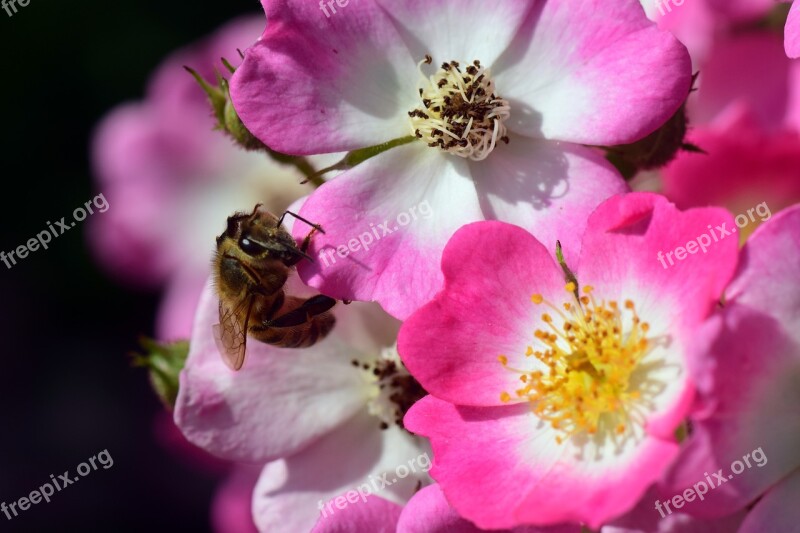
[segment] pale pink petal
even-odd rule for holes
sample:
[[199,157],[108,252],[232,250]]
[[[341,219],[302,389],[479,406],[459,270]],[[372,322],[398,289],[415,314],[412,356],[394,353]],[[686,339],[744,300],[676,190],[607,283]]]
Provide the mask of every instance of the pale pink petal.
[[785,32],[785,48],[787,55],[791,58],[800,58],[800,1],[795,0],[792,6],[786,23]]
[[[377,496],[367,496],[365,501],[356,501],[360,496],[353,497],[351,492],[351,500],[347,501],[347,494],[342,494],[337,497],[342,509],[327,517],[321,517],[310,533],[357,533],[361,532],[380,533],[395,533],[398,520],[403,508],[399,505]],[[335,509],[336,499],[325,503]],[[358,503],[357,505],[349,505],[353,502]]]
[[742,252],[741,265],[736,277],[727,291],[727,298],[774,317],[781,322],[785,331],[800,345],[800,291],[796,282],[800,271],[800,203],[778,213],[758,228],[750,238]]
[[[189,357],[180,377],[180,387],[175,412],[176,423],[191,442],[220,457],[245,462],[264,462],[298,450],[353,416],[367,401],[367,389],[363,378],[351,364],[352,356],[361,353],[358,344],[352,339],[344,339],[334,331],[325,339],[310,348],[300,350],[279,348],[249,339],[247,360],[241,372],[233,372],[225,366],[216,346],[212,326],[219,323],[218,299],[213,288],[209,283],[202,294],[191,341]],[[352,313],[375,312],[374,308],[363,309],[364,303],[336,308],[337,316]]]
[[609,524],[602,527],[599,533],[729,533],[737,531],[745,516],[744,511],[720,518],[705,520],[696,518],[681,511],[685,511],[689,505],[703,504],[695,497],[688,496],[693,500],[682,504],[680,511],[672,507],[667,509],[662,502],[669,501],[676,495],[672,494],[662,494],[652,487],[642,498],[638,505],[630,512]]
[[674,113],[687,97],[690,86],[691,66],[688,52],[671,34],[661,31],[647,19],[639,3],[628,0],[565,0],[560,2],[542,2],[537,5],[507,51],[493,67],[498,94],[511,102],[512,114],[507,123],[511,131],[528,136],[599,145],[619,144],[634,141],[652,132]]
[[564,249],[565,257],[577,259],[581,239],[589,216],[602,201],[615,194],[627,192],[628,188],[617,172],[608,162],[595,152],[573,144],[532,140],[518,136],[512,136],[509,145],[500,144],[486,161],[470,164],[485,218],[512,223],[526,229],[550,250],[554,252],[556,240],[560,240]]
[[523,0],[515,0],[494,4],[488,4],[481,0],[449,0],[434,2],[423,0],[411,0],[400,2],[389,0],[378,0],[380,4],[392,19],[416,61],[421,61],[427,53],[432,56],[434,66],[454,60],[467,64],[477,59],[484,65],[491,66],[515,37],[518,30],[534,3]]
[[204,269],[199,269],[192,265],[179,271],[168,284],[158,311],[156,323],[156,338],[165,342],[171,342],[181,340],[188,340],[191,336],[194,321],[201,295],[209,277],[210,261]]
[[568,522],[583,522],[596,529],[610,517],[622,514],[633,507],[652,482],[656,480],[678,451],[678,444],[647,436],[616,449],[612,446],[596,447],[587,441],[581,447],[571,443],[557,444],[555,432],[536,417],[527,405],[499,407],[460,407],[428,396],[413,406],[404,419],[406,427],[412,431],[430,438],[434,456],[434,465],[430,475],[441,485],[448,500],[461,515],[484,529],[508,528],[523,524],[547,525]]
[[[701,381],[703,392],[708,395],[704,410],[694,417],[693,430],[665,484],[669,492],[677,493],[701,483],[708,487],[703,503],[686,509],[694,515],[709,517],[722,516],[745,507],[776,482],[800,465],[800,416],[796,407],[800,404],[800,390],[796,385],[800,377],[800,346],[786,336],[780,321],[738,303],[729,303],[721,314],[715,315],[706,326],[713,335],[699,334],[698,340],[712,363],[708,369],[710,376]],[[706,348],[707,338],[712,341]]]
[[797,470],[768,491],[749,513],[738,533],[788,532],[797,531],[800,523],[800,507],[798,503],[800,499],[800,470]]
[[[371,493],[398,504],[405,503],[413,494],[419,482],[426,485],[430,479],[422,466],[429,465],[429,448],[424,441],[395,426],[383,431],[379,429],[379,419],[362,411],[348,422],[300,452],[286,459],[267,464],[262,473],[253,496],[254,516],[260,532],[286,531],[291,532],[309,531],[321,519],[331,518],[342,511],[335,505],[328,507],[326,502],[349,493],[352,501],[354,492],[360,497],[356,503],[347,502],[346,507],[364,505],[358,490],[367,495]],[[415,465],[415,472],[410,472],[409,464]],[[398,473],[399,466],[406,468]]]
[[418,102],[416,62],[423,58],[413,58],[387,16],[374,2],[350,1],[345,7],[325,6],[329,13],[327,18],[318,3],[304,0],[263,1],[268,21],[267,29],[257,44],[247,51],[245,60],[232,79],[231,94],[237,112],[249,130],[269,146],[284,153],[305,154],[346,151],[376,144],[410,134],[410,125],[407,114]]
[[445,248],[442,264],[445,280],[445,289],[404,323],[398,339],[398,350],[408,369],[428,392],[440,398],[462,405],[501,405],[501,392],[516,390],[519,386],[519,375],[504,368],[498,361],[498,355],[507,355],[510,366],[525,365],[525,348],[534,341],[532,333],[539,322],[538,313],[531,301],[531,294],[540,293],[553,300],[565,294],[563,273],[548,250],[526,231],[506,223],[484,222],[467,225],[456,233]]
[[[707,496],[706,503],[697,513],[712,516],[739,509],[750,503],[771,485],[800,465],[796,451],[800,445],[800,417],[797,412],[800,396],[796,383],[800,376],[800,337],[797,333],[800,292],[789,280],[796,279],[800,260],[800,205],[778,214],[754,233],[742,252],[741,266],[727,293],[729,302],[723,313],[712,319],[699,339],[706,343],[710,358],[703,383],[703,392],[709,396],[705,411],[669,480],[670,487],[682,487],[702,480],[706,472],[720,472],[729,479]],[[731,472],[733,461],[744,461],[744,456],[753,454],[758,449],[758,457],[749,459],[753,464],[737,475]]]
[[[298,267],[302,280],[332,297],[366,301],[377,301],[392,315],[402,319],[433,297],[442,285],[440,265],[441,252],[450,236],[463,224],[483,218],[466,161],[457,157],[445,157],[420,142],[393,149],[362,164],[320,187],[305,203],[300,215],[324,227],[325,234],[315,233],[310,251],[315,263],[304,261]],[[294,237],[300,239],[309,231],[301,223],[294,227]]]

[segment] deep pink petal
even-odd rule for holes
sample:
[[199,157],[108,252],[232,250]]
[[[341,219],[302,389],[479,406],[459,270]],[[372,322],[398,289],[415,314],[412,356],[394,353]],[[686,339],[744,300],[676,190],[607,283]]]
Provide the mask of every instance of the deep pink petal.
[[665,195],[681,209],[709,205],[724,206],[740,217],[738,221],[747,231],[787,205],[800,200],[800,134],[790,130],[768,133],[755,125],[748,114],[740,114],[737,118],[722,125],[712,127],[700,126],[692,129],[688,140],[706,150],[705,154],[683,152],[662,171]]
[[746,107],[757,120],[760,127],[767,132],[784,125],[791,98],[798,88],[790,81],[792,62],[787,59],[779,36],[765,32],[754,32],[728,37],[717,37],[711,52],[701,66],[698,92],[689,101],[689,109],[692,125],[711,125],[732,106],[741,105]]
[[506,223],[484,222],[468,225],[456,232],[444,251],[442,265],[445,278],[445,289],[404,323],[398,338],[398,350],[408,369],[430,394],[461,405],[501,405],[500,393],[519,388],[519,375],[503,368],[497,359],[500,354],[508,356],[511,366],[523,360],[526,347],[533,342],[532,332],[538,322],[536,310],[531,302],[531,295],[538,292],[553,300],[565,293],[563,274],[548,250],[526,231]]
[[[645,320],[647,305],[670,305],[681,313],[671,319],[680,331],[696,325],[706,318],[720,298],[736,267],[738,250],[737,229],[730,214],[719,208],[699,208],[681,212],[662,196],[649,193],[632,193],[614,197],[601,205],[589,220],[579,263],[574,268],[581,283],[591,285],[617,298],[633,298]],[[674,251],[694,241],[693,254]],[[697,243],[698,239],[708,243],[704,249]]]
[[634,141],[652,132],[674,113],[687,97],[690,86],[691,66],[688,52],[670,33],[659,30],[645,15],[639,3],[626,0],[565,0],[539,3],[508,50],[493,67],[499,95],[511,101],[512,114],[507,124],[512,132],[529,136],[596,145],[611,145]]
[[256,533],[257,530],[253,520],[252,505],[252,495],[260,472],[259,468],[251,466],[237,466],[229,476],[218,489],[212,503],[211,514],[211,520],[215,533]]
[[583,522],[594,528],[632,508],[651,483],[656,480],[678,451],[678,444],[647,436],[633,445],[624,446],[620,453],[611,448],[583,450],[593,458],[582,457],[581,449],[556,443],[554,430],[546,426],[524,405],[497,407],[459,407],[428,396],[413,406],[404,419],[406,427],[412,431],[430,438],[434,456],[434,465],[431,474],[459,514],[483,528],[508,528],[523,524],[557,524],[567,522]]

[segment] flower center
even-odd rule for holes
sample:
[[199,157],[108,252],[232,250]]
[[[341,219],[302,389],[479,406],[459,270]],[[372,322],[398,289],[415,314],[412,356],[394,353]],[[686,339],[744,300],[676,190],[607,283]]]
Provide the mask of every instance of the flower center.
[[418,68],[422,79],[419,91],[423,106],[409,112],[412,133],[431,147],[476,161],[485,159],[495,147],[498,139],[508,143],[507,129],[504,123],[510,115],[510,107],[508,101],[497,96],[490,73],[476,60],[463,71],[458,61],[443,63],[439,71],[427,79],[422,72],[422,64],[432,64],[432,57],[428,55],[419,63]]
[[[543,313],[540,318],[547,326],[546,330],[536,329],[534,335],[537,342],[528,347],[525,355],[538,361],[534,370],[522,370],[509,367],[507,356],[501,355],[497,358],[505,368],[520,374],[521,388],[515,391],[517,401],[528,401],[534,414],[560,433],[556,438],[559,444],[573,436],[585,432],[603,440],[608,437],[615,441],[632,435],[633,429],[644,424],[643,410],[648,403],[642,394],[641,377],[635,375],[653,344],[647,336],[649,325],[641,321],[631,300],[626,300],[622,307],[615,301],[595,301],[591,286],[582,287],[583,296],[578,297],[575,282],[565,285],[573,300],[557,307],[538,294],[532,296],[533,304],[549,306],[563,322],[559,329],[550,313]],[[512,402],[512,395],[503,391],[500,398],[504,402]]]
[[396,346],[384,349],[379,357],[373,361],[364,363],[356,359],[352,360],[353,365],[361,368],[370,387],[368,406],[369,412],[381,420],[380,428],[385,430],[393,423],[404,429],[402,421],[404,416],[414,403],[427,394],[420,384],[412,377],[399,357]]

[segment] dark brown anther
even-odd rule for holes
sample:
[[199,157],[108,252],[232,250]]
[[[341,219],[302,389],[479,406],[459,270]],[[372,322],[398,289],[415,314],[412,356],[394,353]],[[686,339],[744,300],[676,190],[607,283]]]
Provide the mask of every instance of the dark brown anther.
[[432,62],[432,57],[428,54],[426,54],[425,57],[425,63],[427,64],[431,64]]

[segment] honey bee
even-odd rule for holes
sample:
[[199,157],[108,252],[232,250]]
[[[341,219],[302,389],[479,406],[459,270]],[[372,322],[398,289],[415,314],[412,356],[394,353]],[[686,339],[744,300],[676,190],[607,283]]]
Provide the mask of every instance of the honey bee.
[[[240,370],[245,360],[247,335],[265,343],[286,348],[297,348],[310,346],[326,336],[334,326],[335,318],[329,311],[337,301],[321,294],[307,299],[285,295],[283,287],[298,261],[311,258],[305,253],[315,231],[323,232],[322,228],[288,211],[278,218],[257,204],[251,214],[237,213],[228,218],[226,231],[216,239],[217,249],[214,261],[214,279],[219,298],[219,324],[214,326],[215,340],[226,365],[233,370]],[[282,226],[283,219],[288,214],[310,225],[312,229],[299,247],[293,238]]]

